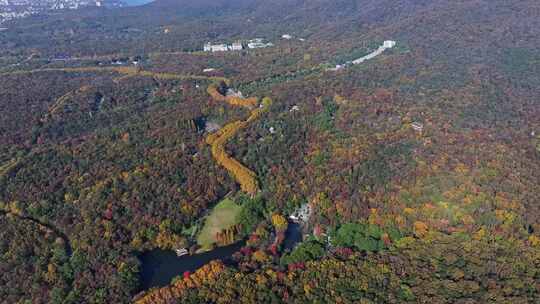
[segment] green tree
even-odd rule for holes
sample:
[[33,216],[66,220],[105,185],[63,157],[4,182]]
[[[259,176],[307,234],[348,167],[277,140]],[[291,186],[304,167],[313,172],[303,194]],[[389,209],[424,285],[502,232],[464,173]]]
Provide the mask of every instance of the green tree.
[[300,244],[289,254],[284,255],[281,260],[281,264],[286,265],[292,263],[305,262],[311,260],[315,260],[320,258],[324,256],[326,251],[324,245],[316,240],[309,240]]

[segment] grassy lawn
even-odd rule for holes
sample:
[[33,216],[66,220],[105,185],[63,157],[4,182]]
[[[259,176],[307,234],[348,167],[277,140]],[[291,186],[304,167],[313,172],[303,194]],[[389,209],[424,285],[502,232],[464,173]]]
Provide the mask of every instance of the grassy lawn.
[[240,214],[241,207],[236,204],[236,203],[229,199],[224,199],[213,209],[210,215],[206,218],[204,226],[199,235],[197,239],[197,243],[201,246],[203,250],[210,248],[212,244],[216,242],[215,235],[222,230],[228,228],[237,224],[237,219],[239,212]]

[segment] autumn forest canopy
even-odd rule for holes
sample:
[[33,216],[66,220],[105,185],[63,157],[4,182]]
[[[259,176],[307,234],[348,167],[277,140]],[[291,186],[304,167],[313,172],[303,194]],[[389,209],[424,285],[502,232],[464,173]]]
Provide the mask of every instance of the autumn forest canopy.
[[[540,2],[531,0],[274,0],[158,0],[141,6],[118,8],[92,7],[43,13],[0,24],[0,52],[0,303],[530,303],[540,303]],[[176,275],[165,283],[144,289],[141,254],[161,250],[198,257],[235,243],[240,249],[228,257]],[[225,45],[225,51],[203,51],[206,44]],[[298,229],[299,241],[290,236]]]

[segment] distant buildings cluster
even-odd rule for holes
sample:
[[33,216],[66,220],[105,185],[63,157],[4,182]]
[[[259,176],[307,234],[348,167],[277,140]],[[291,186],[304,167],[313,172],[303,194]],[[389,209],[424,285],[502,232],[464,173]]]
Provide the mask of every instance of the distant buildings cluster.
[[219,52],[232,51],[243,50],[244,48],[243,44],[241,42],[237,42],[230,44],[212,44],[209,42],[204,45],[204,51],[207,52]]
[[0,8],[0,24],[7,21],[15,19],[27,17],[33,14],[37,13],[37,11],[32,10],[28,10],[20,12],[18,12],[9,8]]
[[273,44],[269,42],[265,42],[262,38],[257,38],[248,41],[244,43],[242,41],[238,41],[231,44],[213,44],[209,42],[204,45],[203,50],[206,52],[219,52],[234,51],[238,51],[242,50],[246,48],[251,49],[271,47]]
[[[238,41],[231,44],[213,44],[210,42],[205,43],[203,48],[204,52],[219,52],[234,51],[238,51],[246,49],[251,49],[266,48],[274,46],[274,43],[269,42],[262,38],[256,38],[251,40],[243,41]],[[280,39],[289,40],[294,38],[291,34],[283,34]],[[297,39],[301,41],[306,41],[302,37]]]
[[264,42],[264,40],[260,38],[258,38],[248,41],[247,45],[249,49],[263,48],[270,47],[271,47],[275,44],[268,42]]
[[121,7],[125,4],[119,0],[0,0],[0,24],[10,20],[22,18],[41,13],[41,12],[49,10],[78,9],[82,7],[100,7],[104,6],[111,7]]

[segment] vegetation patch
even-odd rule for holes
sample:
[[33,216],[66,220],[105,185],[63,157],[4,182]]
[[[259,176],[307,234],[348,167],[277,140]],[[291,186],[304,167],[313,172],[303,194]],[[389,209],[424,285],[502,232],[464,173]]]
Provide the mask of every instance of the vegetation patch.
[[242,208],[230,199],[224,199],[213,209],[210,215],[206,218],[204,226],[197,239],[197,243],[205,250],[211,248],[212,245],[217,242],[217,234],[224,230],[235,226],[238,222],[238,216]]
[[388,244],[401,239],[402,236],[399,230],[392,228],[386,232],[378,226],[376,225],[364,223],[348,223],[343,225],[338,229],[337,229],[332,237],[332,242],[335,247],[342,247],[353,248],[359,251],[376,252],[380,251],[386,248]]

